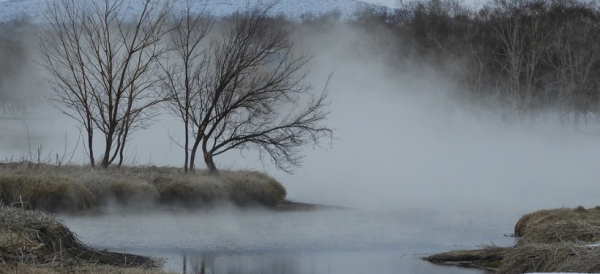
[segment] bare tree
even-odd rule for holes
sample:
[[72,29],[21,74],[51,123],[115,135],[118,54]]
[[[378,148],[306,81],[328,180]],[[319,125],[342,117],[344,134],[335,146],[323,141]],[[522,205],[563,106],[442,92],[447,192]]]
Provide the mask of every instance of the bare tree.
[[573,113],[574,129],[578,130],[581,117],[585,115],[594,102],[595,88],[596,90],[595,79],[599,76],[598,67],[600,63],[600,49],[598,45],[600,41],[600,34],[597,27],[597,15],[592,8],[584,3],[565,1],[555,1],[553,8],[553,18],[556,22],[554,34],[550,47],[553,53],[547,56],[547,62],[554,72],[550,75],[557,83],[559,87],[559,106],[563,115]]
[[[218,171],[213,157],[234,149],[257,149],[262,157],[267,155],[277,167],[289,173],[301,162],[300,147],[307,144],[317,144],[322,137],[331,137],[331,129],[321,124],[328,114],[324,109],[328,103],[326,89],[316,93],[311,85],[306,83],[310,56],[304,54],[296,55],[290,39],[291,30],[276,24],[267,16],[273,5],[250,8],[236,13],[215,23],[207,47],[194,62],[194,69],[185,71],[183,78],[172,75],[169,79],[191,79],[190,84],[197,85],[189,89],[193,92],[187,109],[185,99],[171,101],[191,123],[194,142],[190,151],[190,168],[192,168],[198,149],[201,149],[207,168],[212,172]],[[184,32],[185,41],[198,41],[198,33],[203,33],[201,27],[199,32]],[[187,53],[178,56],[191,56],[191,48],[187,47]],[[181,58],[181,63],[185,63],[185,58]]]
[[524,114],[528,111],[538,84],[542,77],[540,70],[547,49],[549,32],[546,28],[543,17],[546,13],[546,3],[541,0],[496,0],[494,4],[494,16],[491,21],[493,34],[500,45],[496,52],[501,58],[501,71],[503,78],[506,99],[511,109],[510,117],[511,121]]
[[125,0],[78,1],[70,0],[60,0],[48,4],[46,14],[47,28],[38,42],[42,57],[41,65],[52,75],[51,85],[54,91],[51,98],[64,113],[82,124],[87,134],[87,144],[91,166],[95,165],[93,146],[94,133],[97,129],[103,134],[105,145],[101,162],[102,167],[108,167],[119,156],[119,166],[123,164],[125,146],[131,133],[136,130],[148,126],[154,114],[153,109],[160,101],[155,90],[160,80],[157,76],[159,69],[155,64],[166,50],[159,42],[166,32],[165,21],[170,10],[170,2],[159,5],[154,1],[139,0],[141,9],[137,15],[131,15]]
[[184,170],[186,173],[190,169],[194,170],[194,162],[190,160],[190,122],[191,112],[195,102],[196,97],[201,93],[200,75],[205,67],[208,60],[203,59],[207,45],[203,44],[215,21],[211,17],[202,10],[193,12],[193,2],[188,0],[186,4],[185,14],[177,19],[175,23],[175,27],[170,32],[171,51],[172,55],[164,59],[160,64],[165,73],[162,86],[166,92],[169,99],[166,104],[168,108],[173,114],[181,119],[184,125],[184,143],[182,146],[184,149]]

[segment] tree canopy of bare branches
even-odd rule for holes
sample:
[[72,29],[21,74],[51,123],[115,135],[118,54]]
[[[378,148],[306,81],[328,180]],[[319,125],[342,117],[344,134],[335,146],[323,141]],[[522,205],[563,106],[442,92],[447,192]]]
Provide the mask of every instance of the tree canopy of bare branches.
[[95,166],[95,157],[93,147],[95,131],[99,131],[104,139],[105,145],[101,160],[101,167],[108,167],[119,156],[119,166],[123,163],[125,147],[132,132],[145,127],[152,121],[154,107],[161,102],[156,88],[160,80],[156,63],[167,49],[159,43],[167,31],[165,23],[170,10],[170,3],[153,1],[140,0],[142,8],[140,12],[132,15],[128,8],[128,2],[123,0],[78,1],[70,0],[60,0],[49,3],[45,14],[47,23],[44,33],[38,41],[42,57],[41,64],[52,76],[50,82],[54,92],[51,98],[64,113],[81,123],[87,135],[87,148],[91,165]]
[[463,100],[477,118],[482,113],[499,114],[504,121],[511,124],[542,116],[546,122],[549,115],[556,117],[562,123],[571,123],[578,128],[582,118],[587,122],[587,117],[595,116],[600,123],[600,68],[599,50],[600,40],[600,6],[596,0],[495,0],[482,3],[475,8],[458,0],[427,0],[423,1],[400,1],[400,8],[383,16],[373,16],[379,14],[368,10],[358,14],[354,22],[368,29],[383,28],[386,33],[393,34],[400,44],[389,51],[395,51],[398,56],[405,56],[408,61],[400,62],[398,73],[403,73],[403,66],[411,69],[412,64],[424,64],[435,68],[436,72],[456,81],[458,90],[449,91]]
[[290,173],[302,160],[301,147],[307,144],[317,144],[322,137],[331,137],[332,130],[323,124],[328,112],[324,109],[328,105],[326,88],[318,93],[306,80],[311,56],[304,54],[298,54],[290,41],[291,30],[275,23],[267,15],[273,6],[267,5],[248,8],[214,22],[189,13],[172,33],[171,38],[175,51],[173,62],[180,65],[162,65],[166,75],[163,87],[171,94],[170,106],[182,120],[187,134],[189,124],[193,141],[190,148],[186,139],[186,162],[192,170],[199,149],[209,171],[218,171],[213,158],[233,149],[257,149],[262,157],[267,156],[280,169]]

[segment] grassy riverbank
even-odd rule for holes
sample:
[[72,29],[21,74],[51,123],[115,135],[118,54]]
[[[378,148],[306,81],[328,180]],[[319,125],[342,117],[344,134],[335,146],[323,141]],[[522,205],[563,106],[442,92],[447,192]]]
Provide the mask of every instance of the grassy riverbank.
[[[133,268],[125,268],[112,266],[98,265],[94,265],[70,266],[66,267],[56,266],[51,266],[33,265],[23,264],[9,265],[0,263],[0,273],[37,274],[60,274],[64,273],[77,274],[166,274],[168,273],[157,269]],[[168,274],[174,274],[173,272]]]
[[586,209],[582,207],[571,209],[564,208],[539,211],[525,215],[515,224],[515,236],[520,238],[514,247],[502,248],[491,246],[478,250],[464,250],[447,252],[430,256],[424,259],[436,263],[477,267],[496,270],[498,274],[508,274],[542,272],[578,272],[585,273],[600,272],[600,247],[596,245],[600,242],[600,207]]
[[79,241],[75,235],[61,222],[39,211],[29,211],[14,207],[0,206],[0,273],[121,273],[125,274],[142,273],[163,273],[157,270],[161,262],[145,256],[96,250]]
[[120,206],[146,208],[158,205],[172,205],[196,208],[209,206],[226,201],[242,206],[251,205],[260,205],[268,207],[275,207],[285,200],[286,193],[285,188],[275,179],[261,172],[249,171],[222,171],[217,174],[211,174],[201,170],[191,174],[184,173],[181,169],[166,167],[127,167],[103,169],[92,169],[86,166],[59,166],[23,162],[19,163],[0,163],[0,203],[30,209],[37,209],[50,212],[66,211],[76,212],[100,206]]

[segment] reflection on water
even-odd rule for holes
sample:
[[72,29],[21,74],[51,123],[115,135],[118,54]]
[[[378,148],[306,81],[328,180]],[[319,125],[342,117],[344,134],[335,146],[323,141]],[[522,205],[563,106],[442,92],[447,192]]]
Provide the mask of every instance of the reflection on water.
[[245,274],[279,274],[283,273],[291,274],[337,273],[341,274],[376,273],[382,274],[393,273],[437,273],[476,274],[487,273],[482,270],[433,265],[422,260],[417,256],[386,252],[330,252],[326,253],[276,254],[193,254],[172,257],[165,266],[165,270],[191,274],[224,274],[228,273]]
[[514,218],[504,218],[496,213],[492,219],[474,214],[444,214],[435,211],[419,210],[408,210],[392,212],[349,210],[307,212],[280,212],[239,210],[234,208],[209,212],[164,211],[147,213],[117,211],[112,214],[96,216],[60,216],[71,230],[85,243],[98,248],[151,256],[165,259],[165,270],[188,273],[225,274],[326,273],[344,274],[363,273],[484,273],[480,270],[439,266],[420,260],[425,254],[451,250],[475,248],[479,245],[492,242],[501,246],[512,245],[514,240],[503,235],[511,232]]

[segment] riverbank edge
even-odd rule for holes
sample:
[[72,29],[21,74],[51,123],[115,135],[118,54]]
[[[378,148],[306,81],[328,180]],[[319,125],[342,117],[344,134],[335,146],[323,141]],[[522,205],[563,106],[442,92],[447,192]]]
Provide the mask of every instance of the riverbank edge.
[[224,170],[214,173],[203,170],[185,173],[182,168],[168,167],[144,166],[118,167],[105,169],[94,169],[88,166],[66,165],[61,166],[26,162],[18,162],[4,163],[0,162],[0,204],[34,210],[57,213],[76,213],[93,210],[103,207],[113,207],[139,209],[172,206],[193,209],[209,209],[229,203],[241,207],[260,207],[275,208],[286,200],[287,193],[285,187],[273,177],[263,172],[248,170]]
[[[600,240],[600,206],[587,209],[580,206],[576,208],[562,208],[541,210],[523,215],[516,223],[514,236],[518,238],[517,245],[510,247],[485,246],[479,249],[467,250],[456,250],[434,254],[423,258],[425,260],[435,264],[476,268],[491,271],[502,274],[544,272],[563,272],[567,270],[585,273],[600,271],[600,264],[589,262],[595,261],[600,262],[600,249],[597,244]],[[547,259],[548,254],[554,258],[561,258],[552,261]],[[543,263],[535,262],[540,259]]]
[[494,272],[498,270],[504,256],[511,247],[499,247],[491,246],[480,249],[470,250],[456,250],[434,254],[423,258],[425,260],[432,263],[442,265],[476,268]]
[[[162,263],[160,259],[126,253],[111,252],[106,250],[97,250],[79,242],[78,238],[54,215],[35,210],[28,210],[0,205],[0,273],[43,274],[67,273],[80,274],[106,273],[113,274],[161,274],[170,273],[160,269]],[[276,206],[268,208],[261,207],[262,210],[269,210],[273,212],[301,212],[325,210],[340,210],[348,208],[285,200]],[[106,256],[110,259],[116,257],[127,257],[145,261],[145,263],[136,265],[117,262],[98,260],[98,255]],[[67,256],[68,251],[63,251],[63,246],[68,242],[75,244],[79,255],[72,254]],[[60,236],[70,238],[70,242],[57,236],[45,237],[49,232],[60,230]],[[41,247],[51,247],[61,246],[59,251],[49,249],[44,251]],[[56,259],[45,261],[36,258],[40,256],[47,258],[51,255]],[[96,254],[86,260],[80,254],[91,253]],[[243,209],[250,209],[253,207],[246,207]]]

